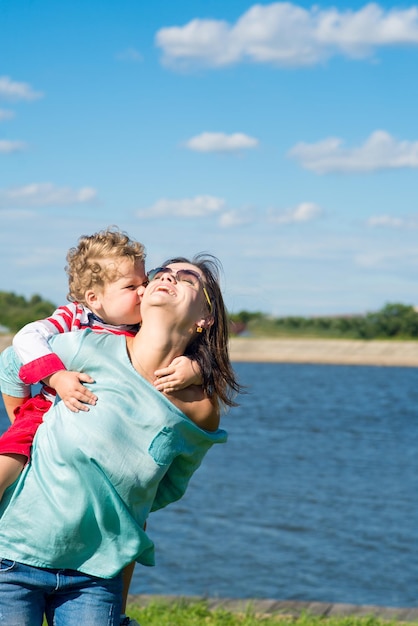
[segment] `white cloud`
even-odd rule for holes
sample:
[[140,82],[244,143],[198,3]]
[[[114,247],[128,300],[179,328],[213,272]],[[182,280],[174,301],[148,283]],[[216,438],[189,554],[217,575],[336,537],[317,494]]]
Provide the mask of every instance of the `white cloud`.
[[376,3],[371,3],[358,10],[329,8],[321,10],[317,4],[307,9],[288,2],[278,2],[264,5],[254,4],[233,25],[223,20],[195,19],[184,25],[161,28],[156,35],[156,45],[162,49],[164,62],[168,64],[198,64],[214,67],[225,66],[245,61],[275,64],[281,66],[310,66],[339,54],[351,58],[362,58],[371,56],[377,48],[387,46],[418,45],[418,7],[385,10]]
[[88,202],[96,199],[97,193],[93,188],[85,187],[78,190],[65,187],[58,187],[50,183],[35,183],[23,187],[0,190],[0,209],[27,208],[33,207],[64,206]]
[[353,258],[355,265],[364,268],[379,269],[377,270],[396,274],[404,278],[409,271],[414,276],[413,280],[415,283],[416,269],[418,266],[418,256],[416,246],[412,245],[406,245],[401,241],[399,246],[382,246],[374,247],[370,241],[370,247],[364,249],[354,254]]
[[148,208],[142,209],[137,212],[138,217],[142,217],[157,218],[161,216],[180,217],[188,218],[189,217],[206,217],[218,212],[224,207],[225,203],[224,199],[206,195],[192,197],[176,200],[164,198],[158,200],[155,204]]
[[223,228],[228,228],[238,226],[245,224],[251,223],[253,220],[248,213],[236,210],[231,210],[223,213],[220,217],[219,221],[219,225]]
[[43,266],[46,267],[50,267],[51,263],[51,259],[56,255],[56,251],[54,248],[50,248],[43,246],[45,247],[35,247],[30,249],[26,254],[18,257],[16,261],[16,266],[30,269],[39,267]]
[[0,153],[7,154],[16,152],[20,152],[26,149],[28,145],[23,142],[19,141],[4,140],[0,140]]
[[303,142],[296,144],[287,155],[298,160],[304,168],[313,171],[318,174],[322,174],[330,172],[366,172],[384,169],[408,168],[418,168],[418,141],[398,141],[385,131],[379,130],[372,133],[362,146],[354,148],[343,148],[341,139],[332,137],[313,144],[308,144]]
[[0,208],[2,211],[1,217],[3,223],[5,219],[9,219],[14,222],[29,218],[36,217],[36,213],[30,210],[10,208],[11,209],[2,209],[1,200],[0,198]]
[[141,53],[135,49],[131,47],[117,54],[117,59],[123,61],[134,62],[138,63],[143,61],[143,57]]
[[12,110],[0,109],[0,121],[8,120],[13,118],[15,114],[14,113]]
[[371,217],[366,221],[367,225],[371,227],[376,227],[397,228],[412,229],[417,228],[418,224],[418,220],[411,218],[402,218],[386,215],[377,215]]
[[44,95],[40,92],[35,92],[28,83],[12,81],[8,76],[0,76],[0,98],[14,101],[21,100],[34,100],[42,97]]
[[199,152],[233,152],[240,151],[244,149],[254,148],[259,144],[258,140],[242,133],[236,133],[228,135],[220,132],[204,132],[199,135],[193,137],[186,142],[185,146],[191,150]]
[[270,211],[269,221],[280,224],[298,223],[311,221],[319,217],[324,212],[319,206],[314,203],[304,202],[295,207],[286,210],[281,212],[274,211]]

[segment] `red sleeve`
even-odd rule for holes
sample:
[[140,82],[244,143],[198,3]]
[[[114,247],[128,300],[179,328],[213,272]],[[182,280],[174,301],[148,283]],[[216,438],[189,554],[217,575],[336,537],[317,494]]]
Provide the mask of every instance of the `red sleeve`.
[[56,354],[51,353],[34,360],[27,364],[22,366],[19,371],[19,378],[26,384],[33,384],[37,383],[56,372],[61,370],[65,370],[66,368],[60,358]]

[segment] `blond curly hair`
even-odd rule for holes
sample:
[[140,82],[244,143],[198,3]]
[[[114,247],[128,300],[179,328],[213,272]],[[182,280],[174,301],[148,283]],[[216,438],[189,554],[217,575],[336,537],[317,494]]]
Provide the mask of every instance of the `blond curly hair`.
[[[67,265],[65,269],[68,276],[69,288],[67,299],[72,302],[76,301],[85,304],[84,300],[86,291],[93,288],[103,289],[105,285],[119,279],[118,261],[129,259],[133,264],[137,262],[145,262],[146,253],[143,244],[131,239],[126,233],[121,231],[116,227],[111,227],[88,236],[84,235],[79,238],[77,246],[70,249],[66,255]],[[109,263],[110,259],[115,263]]]

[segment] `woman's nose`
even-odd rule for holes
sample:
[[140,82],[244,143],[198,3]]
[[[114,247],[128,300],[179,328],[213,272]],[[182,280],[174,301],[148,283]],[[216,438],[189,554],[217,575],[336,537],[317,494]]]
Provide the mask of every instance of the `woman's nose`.
[[172,273],[168,272],[165,272],[161,277],[160,281],[161,280],[167,280],[170,282],[176,282],[176,278],[175,277]]

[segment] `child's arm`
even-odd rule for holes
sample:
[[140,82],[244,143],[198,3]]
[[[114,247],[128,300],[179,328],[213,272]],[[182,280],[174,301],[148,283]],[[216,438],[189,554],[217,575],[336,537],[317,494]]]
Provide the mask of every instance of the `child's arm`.
[[60,307],[53,312],[51,316],[45,319],[32,322],[24,326],[13,338],[13,347],[23,367],[21,373],[22,379],[27,378],[29,384],[33,384],[61,369],[65,369],[64,363],[53,352],[49,344],[51,337],[58,334],[80,329],[83,325],[82,313],[83,309],[75,303],[69,303],[68,305]]
[[180,356],[175,358],[168,367],[154,371],[156,378],[153,385],[160,391],[169,392],[181,390],[191,385],[202,385],[202,379],[201,372],[197,363],[189,358],[184,356]]
[[94,382],[92,378],[86,374],[67,371],[64,365],[57,355],[53,352],[48,342],[52,336],[74,330],[79,330],[89,324],[85,309],[76,303],[71,303],[67,305],[59,308],[48,318],[44,320],[39,320],[26,325],[14,337],[13,346],[22,364],[19,374],[21,379],[28,385],[43,381],[55,390],[69,409],[76,412],[80,410],[88,411],[88,404],[95,405],[97,397],[81,383],[86,382]]

